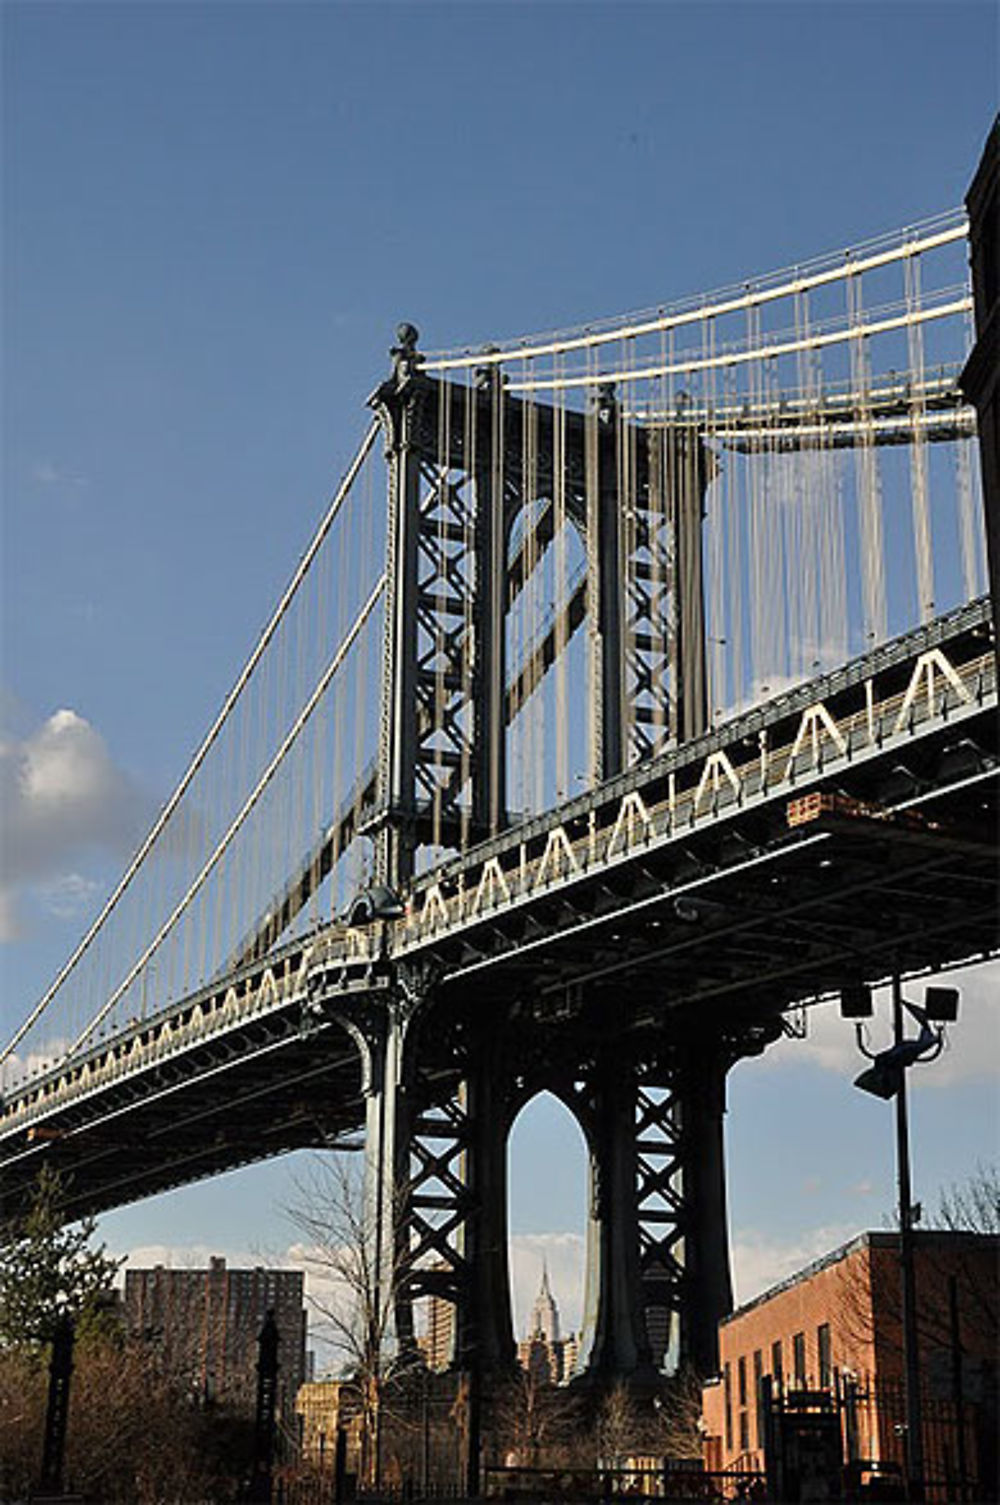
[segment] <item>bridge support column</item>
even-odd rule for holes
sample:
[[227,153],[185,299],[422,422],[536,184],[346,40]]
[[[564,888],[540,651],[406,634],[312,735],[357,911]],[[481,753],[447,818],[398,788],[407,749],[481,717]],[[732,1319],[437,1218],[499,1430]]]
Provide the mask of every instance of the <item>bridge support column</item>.
[[465,1240],[465,1260],[468,1276],[466,1299],[458,1311],[456,1360],[460,1367],[491,1373],[512,1369],[516,1354],[512,1322],[508,1256],[507,1186],[507,1111],[502,1084],[497,1082],[492,1051],[481,1051],[467,1079],[470,1140],[465,1170],[470,1203]]
[[394,1009],[370,1051],[371,1066],[366,1133],[368,1226],[372,1231],[376,1284],[385,1337],[402,1349],[415,1349],[414,1302],[425,1296],[439,1299],[454,1308],[450,1361],[455,1368],[475,1373],[511,1368],[515,1357],[507,1261],[506,1108],[492,1069],[494,1061],[489,1047],[448,1049],[449,1067],[420,1040],[420,1018]]
[[624,644],[625,617],[622,536],[622,499],[620,495],[619,461],[615,440],[620,421],[614,386],[600,387],[594,401],[596,423],[588,425],[587,504],[586,535],[588,578],[594,603],[591,630],[591,672],[595,688],[591,742],[592,777],[602,781],[622,771],[627,761],[628,722]]
[[395,888],[412,876],[414,846],[415,772],[418,761],[418,546],[420,523],[420,464],[413,433],[421,388],[414,360],[416,333],[411,326],[399,326],[400,345],[394,348],[395,367],[393,379],[381,387],[371,400],[384,422],[389,470],[385,613],[378,754],[378,796],[380,821],[375,833],[374,880]]
[[732,1057],[717,1043],[706,1040],[680,1045],[651,1061],[626,1059],[624,1052],[602,1053],[600,1071],[589,1091],[592,1200],[588,1244],[587,1295],[584,1342],[586,1377],[596,1384],[627,1377],[640,1384],[688,1364],[703,1375],[714,1373],[718,1361],[717,1324],[732,1308],[723,1144],[726,1072]]
[[652,1369],[650,1349],[642,1323],[639,1299],[639,1247],[636,1188],[635,1103],[636,1079],[634,1065],[619,1052],[603,1051],[598,1072],[590,1090],[591,1126],[590,1206],[587,1247],[587,1297],[584,1322],[585,1377],[601,1384]]
[[680,1311],[680,1354],[701,1375],[713,1374],[718,1366],[718,1322],[733,1310],[730,1266],[723,1130],[725,1107],[725,1080],[730,1061],[716,1045],[705,1042],[680,1051],[673,1093],[679,1128],[680,1165],[683,1184],[684,1267]]
[[675,736],[679,743],[691,741],[708,728],[708,698],[703,556],[703,521],[705,509],[705,492],[711,478],[710,462],[701,439],[692,428],[678,435],[667,468],[674,475],[671,490],[671,512],[676,543],[675,610],[676,651],[675,707]]
[[371,1307],[372,1338],[382,1350],[394,1342],[405,1348],[413,1345],[412,1307],[405,1289],[404,1271],[406,1258],[400,1214],[407,1201],[408,1169],[406,1150],[409,1137],[410,1100],[405,1079],[407,1048],[407,1020],[397,1009],[391,1009],[369,1022],[364,1032],[366,1110],[364,1212],[362,1235],[370,1242],[370,1289],[362,1293],[365,1304]]

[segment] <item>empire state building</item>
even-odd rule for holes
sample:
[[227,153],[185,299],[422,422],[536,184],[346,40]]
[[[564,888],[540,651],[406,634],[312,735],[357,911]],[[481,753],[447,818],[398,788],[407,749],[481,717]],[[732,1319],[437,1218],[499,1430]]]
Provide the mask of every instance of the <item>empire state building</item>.
[[558,1308],[550,1288],[547,1266],[543,1266],[541,1285],[532,1309],[528,1336],[517,1345],[520,1365],[544,1384],[562,1384],[569,1380],[575,1368],[579,1346],[576,1334],[561,1338]]
[[550,1289],[547,1265],[543,1265],[543,1272],[541,1286],[532,1310],[528,1335],[530,1339],[541,1340],[552,1345],[560,1340],[559,1318],[558,1309]]

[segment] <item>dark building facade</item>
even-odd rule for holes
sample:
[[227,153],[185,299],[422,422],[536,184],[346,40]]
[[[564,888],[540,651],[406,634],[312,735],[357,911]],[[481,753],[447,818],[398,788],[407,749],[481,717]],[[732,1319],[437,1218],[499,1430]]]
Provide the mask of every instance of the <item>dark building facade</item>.
[[175,1269],[159,1266],[149,1269],[128,1269],[125,1274],[124,1315],[128,1329],[153,1346],[163,1366],[204,1403],[224,1405],[242,1415],[253,1417],[256,1399],[258,1339],[267,1311],[273,1311],[279,1335],[279,1410],[289,1418],[294,1413],[294,1398],[306,1375],[306,1313],[304,1305],[304,1277],[301,1271],[263,1268],[229,1269],[224,1259],[213,1256],[207,1269]]
[[1000,620],[1000,115],[994,121],[982,158],[966,197],[969,218],[976,343],[960,379],[962,388],[977,410],[991,593],[995,623]]

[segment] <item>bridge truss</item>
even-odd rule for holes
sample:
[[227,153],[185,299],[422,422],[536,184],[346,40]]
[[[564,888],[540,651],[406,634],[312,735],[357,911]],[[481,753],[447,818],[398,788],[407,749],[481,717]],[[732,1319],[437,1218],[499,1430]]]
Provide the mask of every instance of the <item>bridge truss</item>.
[[0,1165],[14,1206],[43,1154],[75,1167],[77,1207],[98,1208],[295,1146],[364,1143],[386,1230],[409,1273],[396,1315],[400,1343],[412,1340],[414,1302],[434,1293],[456,1304],[455,1363],[480,1369],[512,1361],[506,1257],[505,1139],[520,1107],[541,1088],[557,1092],[583,1127],[593,1169],[585,1367],[591,1378],[657,1374],[686,1360],[711,1368],[717,1320],[730,1306],[722,1140],[725,1072],[781,1032],[785,1011],[855,980],[943,967],[990,951],[997,878],[984,827],[996,759],[995,696],[973,416],[956,383],[971,340],[964,221],[950,215],[859,250],[624,321],[478,351],[423,355],[415,328],[401,325],[391,374],[369,400],[376,416],[282,600],[187,772],[95,924],[5,1050]]

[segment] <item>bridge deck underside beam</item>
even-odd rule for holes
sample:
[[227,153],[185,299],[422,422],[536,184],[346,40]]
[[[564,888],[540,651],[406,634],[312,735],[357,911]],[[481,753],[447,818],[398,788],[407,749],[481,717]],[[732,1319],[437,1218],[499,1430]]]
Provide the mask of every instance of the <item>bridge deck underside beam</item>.
[[66,1209],[71,1216],[88,1215],[292,1150],[346,1144],[358,1136],[365,1122],[359,1063],[354,1045],[337,1030],[303,1031],[297,1013],[259,1020],[179,1057],[166,1059],[141,1076],[123,1076],[96,1094],[80,1099],[5,1146],[1,1218],[14,1216],[22,1206],[42,1160],[70,1171]]
[[850,977],[932,969],[983,955],[983,935],[996,911],[998,891],[993,855],[963,846],[927,849],[878,830],[818,830],[757,857],[752,837],[697,841],[669,866],[653,860],[631,875],[625,892],[596,883],[570,900],[535,905],[532,915],[497,921],[439,953],[453,988],[474,985],[481,998],[496,988],[498,997],[519,989],[558,1010],[562,996],[580,986],[627,993],[633,1006],[648,1008],[651,1025],[667,1011],[717,1001],[727,1012],[777,1011],[802,997],[835,991]]
[[[567,992],[583,986],[605,990],[610,1000],[623,989],[655,1019],[669,1009],[710,1003],[754,1015],[837,990],[847,977],[881,977],[894,970],[933,970],[986,954],[995,948],[995,916],[1000,895],[995,847],[989,837],[998,817],[994,770],[998,756],[995,712],[987,709],[958,735],[945,727],[895,761],[841,770],[835,779],[816,778],[816,788],[847,790],[858,803],[876,807],[909,797],[918,813],[915,822],[826,817],[790,830],[783,801],[687,833],[666,845],[636,853],[632,862],[537,896],[532,902],[489,913],[429,946],[450,988],[475,987],[479,996],[507,997],[519,988],[556,1009]],[[952,781],[941,773],[958,758],[972,771]]]

